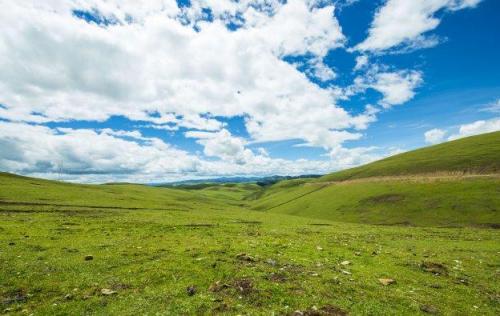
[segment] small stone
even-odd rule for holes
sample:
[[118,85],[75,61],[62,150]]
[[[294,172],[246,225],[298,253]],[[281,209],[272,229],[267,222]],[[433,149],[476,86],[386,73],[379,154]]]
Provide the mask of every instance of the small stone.
[[196,294],[196,286],[192,285],[190,286],[188,286],[186,290],[188,295],[188,296],[192,296]]
[[86,255],[84,258],[85,261],[89,261],[93,260],[93,256],[91,255]]
[[396,283],[397,282],[393,279],[387,278],[381,278],[377,280],[383,285],[386,286]]
[[346,261],[342,261],[341,264],[342,265],[347,266],[345,265],[349,265],[352,263],[350,261],[344,260]]
[[66,294],[64,298],[67,300],[69,300],[73,299],[73,295],[71,294]]
[[352,273],[346,270],[341,270],[342,273],[347,275],[351,275]]
[[430,305],[422,305],[421,307],[420,305],[420,310],[423,312],[431,314],[436,314],[438,313],[438,309],[434,306]]
[[274,260],[272,259],[267,259],[266,262],[268,264],[272,266],[274,266],[278,263]]
[[361,252],[358,251],[354,253],[356,256],[361,256]]
[[103,288],[102,290],[101,288],[101,294],[109,296],[109,295],[113,295],[117,293],[117,292],[110,289]]
[[322,247],[318,245],[316,248],[318,251],[322,251],[324,249]]

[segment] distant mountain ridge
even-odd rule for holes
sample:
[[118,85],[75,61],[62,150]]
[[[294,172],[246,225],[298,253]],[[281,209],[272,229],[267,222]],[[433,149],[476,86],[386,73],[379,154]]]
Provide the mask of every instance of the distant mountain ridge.
[[239,183],[255,183],[262,186],[273,184],[283,180],[288,180],[310,178],[318,178],[324,175],[311,174],[313,175],[286,176],[281,176],[277,175],[262,177],[228,177],[212,178],[192,180],[187,180],[172,182],[160,183],[150,184],[156,186],[184,186],[202,184],[216,184]]

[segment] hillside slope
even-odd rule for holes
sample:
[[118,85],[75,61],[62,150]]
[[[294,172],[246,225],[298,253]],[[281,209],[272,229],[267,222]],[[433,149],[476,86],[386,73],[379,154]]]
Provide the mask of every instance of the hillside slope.
[[232,200],[224,200],[207,193],[169,188],[164,188],[133,184],[119,184],[91,185],[75,184],[20,176],[7,173],[0,173],[0,204],[3,208],[16,209],[26,207],[69,209],[76,207],[91,209],[101,209],[105,208],[116,209],[149,209],[170,210],[174,209],[185,210],[200,208],[221,209],[232,207]]
[[385,159],[363,166],[327,175],[317,180],[306,182],[283,182],[269,188],[252,202],[252,208],[258,210],[328,220],[375,224],[429,226],[467,226],[496,227],[500,225],[500,150],[500,132],[496,132],[467,138],[413,151]]
[[337,172],[326,175],[318,179],[317,182],[334,181],[339,181],[351,179],[357,179],[378,176],[387,176],[408,175],[437,173],[460,173],[479,174],[496,173],[500,172],[500,131],[496,132],[473,136],[436,145],[400,154],[358,167]]

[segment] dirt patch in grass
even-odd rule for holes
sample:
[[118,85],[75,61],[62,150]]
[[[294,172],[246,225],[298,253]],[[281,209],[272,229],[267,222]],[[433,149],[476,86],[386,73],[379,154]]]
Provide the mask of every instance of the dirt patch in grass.
[[6,293],[1,296],[0,299],[2,305],[9,305],[15,303],[23,303],[27,301],[28,300],[28,296],[25,291],[21,289],[17,289]]
[[189,227],[193,228],[208,227],[214,227],[218,226],[214,224],[200,223],[190,223],[192,224],[179,225],[177,226]]
[[400,221],[402,222],[385,223],[380,223],[374,225],[385,226],[414,226],[411,222],[407,221]]
[[401,194],[384,194],[380,195],[374,196],[361,200],[361,203],[377,204],[390,203],[396,203],[401,201],[405,199],[405,196]]
[[[108,209],[115,210],[113,209],[126,210],[151,210],[174,211],[185,211],[187,210],[173,209],[156,208],[138,207],[127,207],[117,206],[85,205],[69,204],[47,203],[28,202],[18,201],[10,201],[0,200],[0,206],[12,206],[16,207],[17,206],[44,207],[71,208],[75,208],[80,210],[91,209],[95,209],[104,210]],[[47,212],[47,210],[43,210],[40,212]],[[38,211],[29,210],[32,212],[36,212]],[[21,212],[25,210],[19,210]],[[55,210],[49,210],[52,211],[57,211]]]
[[242,278],[240,279],[235,279],[232,281],[227,283],[220,281],[215,282],[209,287],[209,291],[216,293],[222,292],[228,289],[235,289],[238,294],[246,296],[256,291],[254,287],[254,284],[252,280],[248,278]]
[[485,223],[477,225],[477,227],[482,228],[499,229],[500,229],[500,223]]
[[435,274],[436,275],[447,275],[448,271],[447,267],[444,265],[443,264],[426,261],[423,261],[420,266],[423,271]]
[[242,220],[238,220],[236,221],[232,221],[229,223],[236,224],[243,224],[254,225],[258,225],[262,224],[262,221],[258,221]]
[[241,294],[244,295],[248,295],[255,291],[253,281],[247,278],[243,278],[241,279],[236,279],[232,284],[235,289]]
[[286,281],[287,281],[287,277],[285,274],[281,273],[272,273],[267,276],[266,277],[267,280],[277,283],[282,283]]

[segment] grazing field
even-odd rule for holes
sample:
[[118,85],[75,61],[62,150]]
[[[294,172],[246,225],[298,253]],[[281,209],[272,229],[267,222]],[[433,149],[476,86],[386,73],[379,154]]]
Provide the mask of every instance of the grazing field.
[[500,131],[465,138],[436,145],[400,154],[365,165],[358,167],[326,175],[318,179],[317,182],[336,181],[382,176],[429,174],[439,174],[443,175],[454,174],[489,174],[500,173]]
[[251,207],[256,210],[314,218],[359,223],[422,226],[435,226],[454,227],[459,226],[498,227],[500,223],[500,131],[461,139],[397,155],[359,167],[338,172],[307,181],[283,181],[255,194]]
[[0,177],[0,312],[15,315],[138,315],[218,314],[237,315],[403,315],[428,314],[457,315],[500,315],[500,216],[500,181],[497,175],[489,172],[461,175],[442,173],[431,175],[393,173],[389,176],[365,177],[343,181],[310,179],[296,179],[262,187],[252,184],[206,185],[170,188],[130,184],[89,185],[72,184],[24,177],[3,173]]
[[[499,231],[493,229],[380,226],[342,223],[248,210],[238,205],[248,203],[238,190],[223,194],[233,194],[233,205],[225,204],[213,197],[224,192],[208,188],[187,191],[132,185],[81,186],[6,175],[1,175],[0,227],[0,300],[4,313],[53,315],[72,314],[272,314],[290,314],[297,310],[307,313],[316,308],[328,315],[363,314],[393,315],[427,313],[496,315],[500,310],[498,274],[500,267]],[[379,279],[391,279],[395,282],[384,286]],[[248,194],[255,194],[255,188],[250,186]]]
[[339,182],[335,183],[304,183],[289,187],[285,189],[279,187],[267,189],[260,197],[251,204],[253,209],[269,212],[340,221],[360,223],[421,226],[435,226],[454,227],[459,226],[498,227],[500,219],[500,177],[496,176],[471,178],[436,178],[428,179],[417,177],[409,179],[387,179]]

